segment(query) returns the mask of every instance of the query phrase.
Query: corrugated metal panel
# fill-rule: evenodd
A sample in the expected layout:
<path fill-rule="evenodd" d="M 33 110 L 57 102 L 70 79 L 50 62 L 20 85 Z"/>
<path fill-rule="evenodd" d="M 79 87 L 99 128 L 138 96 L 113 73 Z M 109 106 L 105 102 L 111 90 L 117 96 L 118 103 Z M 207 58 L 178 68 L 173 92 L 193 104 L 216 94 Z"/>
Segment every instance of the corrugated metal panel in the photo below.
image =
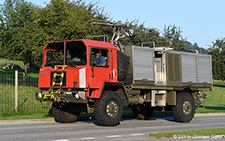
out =
<path fill-rule="evenodd" d="M 211 62 L 210 56 L 199 56 L 197 57 L 198 69 L 197 67 L 198 71 L 198 83 L 202 83 L 206 82 L 208 83 L 212 83 L 211 67 L 211 65 L 210 60 Z"/>
<path fill-rule="evenodd" d="M 143 80 L 154 81 L 154 75 L 153 58 L 153 50 L 150 48 L 133 47 L 133 52 L 134 58 L 133 56 L 134 62 L 134 80 Z"/>
<path fill-rule="evenodd" d="M 182 65 L 182 81 L 187 83 L 188 82 L 192 81 L 192 83 L 207 83 L 212 84 L 212 81 L 211 56 L 206 54 L 199 54 L 187 52 L 177 51 L 166 51 L 166 53 L 171 54 L 179 54 L 181 55 Z M 196 58 L 197 56 L 197 60 Z"/>
<path fill-rule="evenodd" d="M 196 55 L 182 55 L 182 59 L 181 57 L 182 63 L 182 78 L 183 82 L 190 82 L 195 83 L 197 82 L 196 75 Z"/>

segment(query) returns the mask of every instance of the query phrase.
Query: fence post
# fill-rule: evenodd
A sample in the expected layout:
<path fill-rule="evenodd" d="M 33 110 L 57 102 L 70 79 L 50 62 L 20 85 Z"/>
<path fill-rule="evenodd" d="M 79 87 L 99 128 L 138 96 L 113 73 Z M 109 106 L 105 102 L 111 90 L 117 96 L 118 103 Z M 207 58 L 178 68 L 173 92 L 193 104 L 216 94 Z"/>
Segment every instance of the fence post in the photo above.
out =
<path fill-rule="evenodd" d="M 16 69 L 15 74 L 15 110 L 17 114 L 18 111 L 18 72 Z"/>

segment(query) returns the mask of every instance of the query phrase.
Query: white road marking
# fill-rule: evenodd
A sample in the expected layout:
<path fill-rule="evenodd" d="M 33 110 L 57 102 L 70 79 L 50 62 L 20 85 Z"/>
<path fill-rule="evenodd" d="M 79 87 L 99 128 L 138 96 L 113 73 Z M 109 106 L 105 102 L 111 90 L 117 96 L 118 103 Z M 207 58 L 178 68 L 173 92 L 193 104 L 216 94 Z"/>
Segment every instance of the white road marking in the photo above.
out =
<path fill-rule="evenodd" d="M 54 141 L 69 141 L 69 139 L 60 139 L 58 140 L 51 140 Z"/>
<path fill-rule="evenodd" d="M 145 134 L 140 133 L 136 133 L 138 134 L 129 134 L 132 136 L 141 136 Z"/>
<path fill-rule="evenodd" d="M 123 135 L 113 135 L 109 136 L 106 137 L 110 138 L 123 137 L 121 136 Z"/>
<path fill-rule="evenodd" d="M 87 137 L 83 138 L 80 139 L 84 140 L 92 140 L 96 138 L 94 137 Z"/>

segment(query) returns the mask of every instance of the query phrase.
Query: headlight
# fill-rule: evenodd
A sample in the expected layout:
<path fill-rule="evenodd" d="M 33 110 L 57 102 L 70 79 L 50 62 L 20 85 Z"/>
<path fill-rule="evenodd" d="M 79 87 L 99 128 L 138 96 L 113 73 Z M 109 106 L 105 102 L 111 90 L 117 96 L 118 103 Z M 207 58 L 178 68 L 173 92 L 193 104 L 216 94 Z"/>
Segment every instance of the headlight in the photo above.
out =
<path fill-rule="evenodd" d="M 75 98 L 78 99 L 79 99 L 79 95 L 77 94 L 75 94 Z"/>
<path fill-rule="evenodd" d="M 39 92 L 38 97 L 41 98 L 42 98 L 42 92 Z"/>
<path fill-rule="evenodd" d="M 66 92 L 66 94 L 72 94 L 72 92 Z"/>

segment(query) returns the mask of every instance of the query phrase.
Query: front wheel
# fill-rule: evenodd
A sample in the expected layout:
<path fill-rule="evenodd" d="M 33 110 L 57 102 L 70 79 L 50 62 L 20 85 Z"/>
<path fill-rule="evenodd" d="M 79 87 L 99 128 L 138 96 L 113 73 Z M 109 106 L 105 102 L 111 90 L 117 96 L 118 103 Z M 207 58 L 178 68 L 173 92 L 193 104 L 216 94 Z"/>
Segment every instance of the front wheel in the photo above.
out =
<path fill-rule="evenodd" d="M 78 119 L 79 113 L 80 112 L 71 112 L 70 107 L 68 106 L 58 105 L 60 104 L 53 103 L 52 106 L 52 111 L 55 121 L 61 123 L 70 123 L 74 122 Z"/>
<path fill-rule="evenodd" d="M 121 99 L 115 92 L 111 91 L 105 91 L 102 96 L 101 99 L 97 100 L 95 104 L 94 111 L 95 118 L 98 124 L 104 126 L 114 126 L 119 124 L 122 117 L 123 111 L 123 104 Z"/>
<path fill-rule="evenodd" d="M 172 112 L 174 117 L 176 121 L 181 122 L 189 122 L 193 119 L 195 112 L 195 103 L 193 98 L 191 94 L 186 92 L 180 92 L 182 93 L 178 93 L 176 99 L 176 106 L 172 108 Z"/>

